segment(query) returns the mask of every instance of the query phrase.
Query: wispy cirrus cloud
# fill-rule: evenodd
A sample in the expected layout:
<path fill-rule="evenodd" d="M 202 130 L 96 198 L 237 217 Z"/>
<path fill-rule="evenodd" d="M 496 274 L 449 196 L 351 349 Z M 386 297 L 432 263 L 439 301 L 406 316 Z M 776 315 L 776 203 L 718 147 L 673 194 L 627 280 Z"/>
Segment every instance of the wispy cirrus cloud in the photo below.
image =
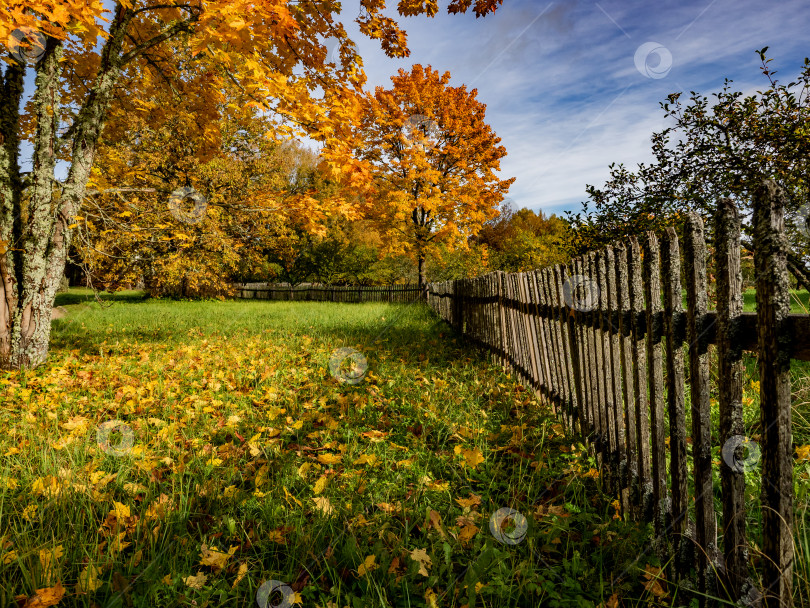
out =
<path fill-rule="evenodd" d="M 509 195 L 517 205 L 556 214 L 566 209 L 578 210 L 588 184 L 598 185 L 606 179 L 610 162 L 622 162 L 631 166 L 650 159 L 650 134 L 666 126 L 659 104 L 671 92 L 696 90 L 707 95 L 721 88 L 725 77 L 735 80 L 735 87 L 749 91 L 765 85 L 754 50 L 767 46 L 785 75 L 795 75 L 806 53 L 806 21 L 800 18 L 807 6 L 799 0 L 789 0 L 766 7 L 755 1 L 707 0 L 662 4 L 613 0 L 558 2 L 539 0 L 507 0 L 496 13 L 485 18 L 439 15 L 433 19 L 418 17 L 401 20 L 409 35 L 410 58 L 395 61 L 382 55 L 376 43 L 355 35 L 371 85 L 389 86 L 391 74 L 414 63 L 431 64 L 435 69 L 451 71 L 454 85 L 466 84 L 477 89 L 479 98 L 487 105 L 487 118 L 510 153 L 501 163 L 503 177 L 518 177 Z M 655 41 L 671 54 L 672 66 L 661 78 L 651 78 L 639 72 L 633 58 L 642 44 Z M 354 2 L 345 2 L 343 16 L 348 22 L 354 15 Z M 653 75 L 659 58 L 653 54 L 647 58 Z"/>

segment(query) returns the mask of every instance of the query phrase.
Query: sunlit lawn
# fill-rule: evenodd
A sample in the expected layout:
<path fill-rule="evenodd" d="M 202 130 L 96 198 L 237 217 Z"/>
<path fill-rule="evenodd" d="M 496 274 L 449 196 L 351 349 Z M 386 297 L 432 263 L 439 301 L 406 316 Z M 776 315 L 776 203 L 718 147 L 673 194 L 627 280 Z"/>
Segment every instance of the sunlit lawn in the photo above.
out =
<path fill-rule="evenodd" d="M 69 315 L 54 322 L 50 364 L 33 372 L 0 375 L 0 535 L 0 604 L 6 606 L 40 594 L 41 599 L 64 593 L 60 606 L 254 606 L 261 585 L 274 579 L 290 586 L 304 606 L 596 606 L 615 595 L 629 603 L 647 603 L 639 569 L 658 563 L 648 554 L 636 562 L 646 528 L 614 518 L 613 497 L 602 495 L 593 461 L 531 395 L 479 354 L 455 342 L 446 327 L 422 306 L 320 303 L 139 301 L 137 294 L 81 304 L 87 293 L 75 291 L 59 297 Z M 369 370 L 360 384 L 340 384 L 329 371 L 330 356 L 341 347 L 352 347 L 366 356 Z M 527 530 L 508 522 L 498 539 L 489 528 L 492 514 L 511 507 L 526 517 Z M 357 361 L 340 373 L 363 371 Z M 278 592 L 267 605 L 281 604 Z"/>

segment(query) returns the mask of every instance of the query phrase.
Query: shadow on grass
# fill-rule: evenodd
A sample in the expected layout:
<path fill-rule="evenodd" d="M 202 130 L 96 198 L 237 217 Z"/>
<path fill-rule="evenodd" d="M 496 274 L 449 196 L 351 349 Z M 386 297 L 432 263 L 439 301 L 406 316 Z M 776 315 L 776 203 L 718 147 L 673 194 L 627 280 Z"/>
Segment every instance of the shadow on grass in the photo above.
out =
<path fill-rule="evenodd" d="M 66 292 L 57 294 L 55 298 L 54 306 L 67 306 L 97 301 L 96 295 L 92 289 L 86 288 L 73 288 Z M 138 302 L 147 299 L 146 293 L 142 291 L 132 290 L 127 290 L 114 293 L 102 292 L 98 292 L 98 299 L 110 302 Z"/>
<path fill-rule="evenodd" d="M 453 331 L 422 304 L 373 303 L 359 304 L 237 301 L 209 302 L 171 301 L 125 297 L 108 307 L 89 302 L 73 310 L 65 318 L 54 320 L 52 328 L 52 349 L 77 350 L 81 353 L 96 353 L 106 345 L 120 343 L 163 344 L 170 347 L 184 345 L 199 339 L 234 339 L 234 345 L 247 336 L 260 336 L 269 341 L 307 336 L 337 348 L 347 346 L 366 352 L 381 348 L 403 357 L 425 353 L 432 349 L 428 343 L 443 337 L 452 337 Z"/>

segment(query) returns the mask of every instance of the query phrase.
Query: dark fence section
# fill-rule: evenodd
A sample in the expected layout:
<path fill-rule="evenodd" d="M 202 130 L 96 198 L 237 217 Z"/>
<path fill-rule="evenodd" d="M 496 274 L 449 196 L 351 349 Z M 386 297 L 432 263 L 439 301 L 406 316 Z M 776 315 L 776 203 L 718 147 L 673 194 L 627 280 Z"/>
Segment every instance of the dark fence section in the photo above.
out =
<path fill-rule="evenodd" d="M 280 301 L 320 301 L 343 302 L 379 302 L 408 303 L 418 300 L 424 291 L 413 285 L 367 286 L 304 285 L 293 286 L 263 283 L 246 283 L 231 285 L 236 291 L 235 297 L 245 299 L 258 299 Z"/>
<path fill-rule="evenodd" d="M 654 523 L 656 549 L 663 556 L 671 556 L 670 581 L 695 576 L 701 603 L 711 603 L 711 597 L 749 601 L 761 594 L 767 608 L 792 606 L 792 567 L 793 469 L 789 375 L 791 358 L 810 360 L 810 318 L 789 313 L 783 194 L 768 181 L 756 197 L 754 250 L 757 285 L 757 313 L 743 313 L 739 215 L 729 199 L 718 204 L 714 239 L 717 293 L 715 310 L 708 310 L 706 242 L 702 220 L 696 215 L 687 216 L 681 243 L 674 228 L 659 236 L 652 232 L 573 259 L 569 264 L 523 273 L 491 273 L 480 277 L 430 284 L 427 304 L 472 342 L 482 347 L 551 406 L 568 428 L 587 437 L 608 488 L 622 498 L 626 514 Z M 742 351 L 756 351 L 760 370 L 761 462 L 752 461 L 753 441 L 744 436 L 742 421 Z M 754 466 L 761 472 L 763 525 L 759 577 L 752 569 L 752 550 L 746 536 L 745 472 Z M 712 429 L 710 391 L 718 398 L 719 425 Z M 710 366 L 716 359 L 720 380 L 711 387 Z M 720 511 L 715 510 L 714 478 L 719 477 Z M 686 291 L 687 309 L 682 309 L 683 287 Z"/>

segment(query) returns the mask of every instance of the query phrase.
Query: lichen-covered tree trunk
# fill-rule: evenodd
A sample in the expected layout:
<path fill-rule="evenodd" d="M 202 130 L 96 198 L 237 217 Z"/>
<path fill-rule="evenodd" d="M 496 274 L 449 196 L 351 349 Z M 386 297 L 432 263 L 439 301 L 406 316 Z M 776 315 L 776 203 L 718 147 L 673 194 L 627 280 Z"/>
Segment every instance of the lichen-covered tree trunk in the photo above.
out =
<path fill-rule="evenodd" d="M 43 56 L 37 62 L 33 107 L 35 122 L 33 137 L 32 171 L 23 179 L 19 164 L 20 124 L 19 108 L 22 98 L 25 67 L 22 63 L 10 62 L 0 80 L 0 369 L 34 368 L 47 360 L 54 298 L 64 272 L 71 236 L 71 223 L 78 214 L 92 166 L 94 154 L 115 84 L 120 74 L 121 46 L 131 13 L 119 7 L 102 53 L 101 68 L 81 109 L 66 133 L 60 135 L 59 130 L 62 42 L 49 37 Z M 54 170 L 61 146 L 72 145 L 70 169 L 66 180 L 61 184 L 55 180 Z"/>

